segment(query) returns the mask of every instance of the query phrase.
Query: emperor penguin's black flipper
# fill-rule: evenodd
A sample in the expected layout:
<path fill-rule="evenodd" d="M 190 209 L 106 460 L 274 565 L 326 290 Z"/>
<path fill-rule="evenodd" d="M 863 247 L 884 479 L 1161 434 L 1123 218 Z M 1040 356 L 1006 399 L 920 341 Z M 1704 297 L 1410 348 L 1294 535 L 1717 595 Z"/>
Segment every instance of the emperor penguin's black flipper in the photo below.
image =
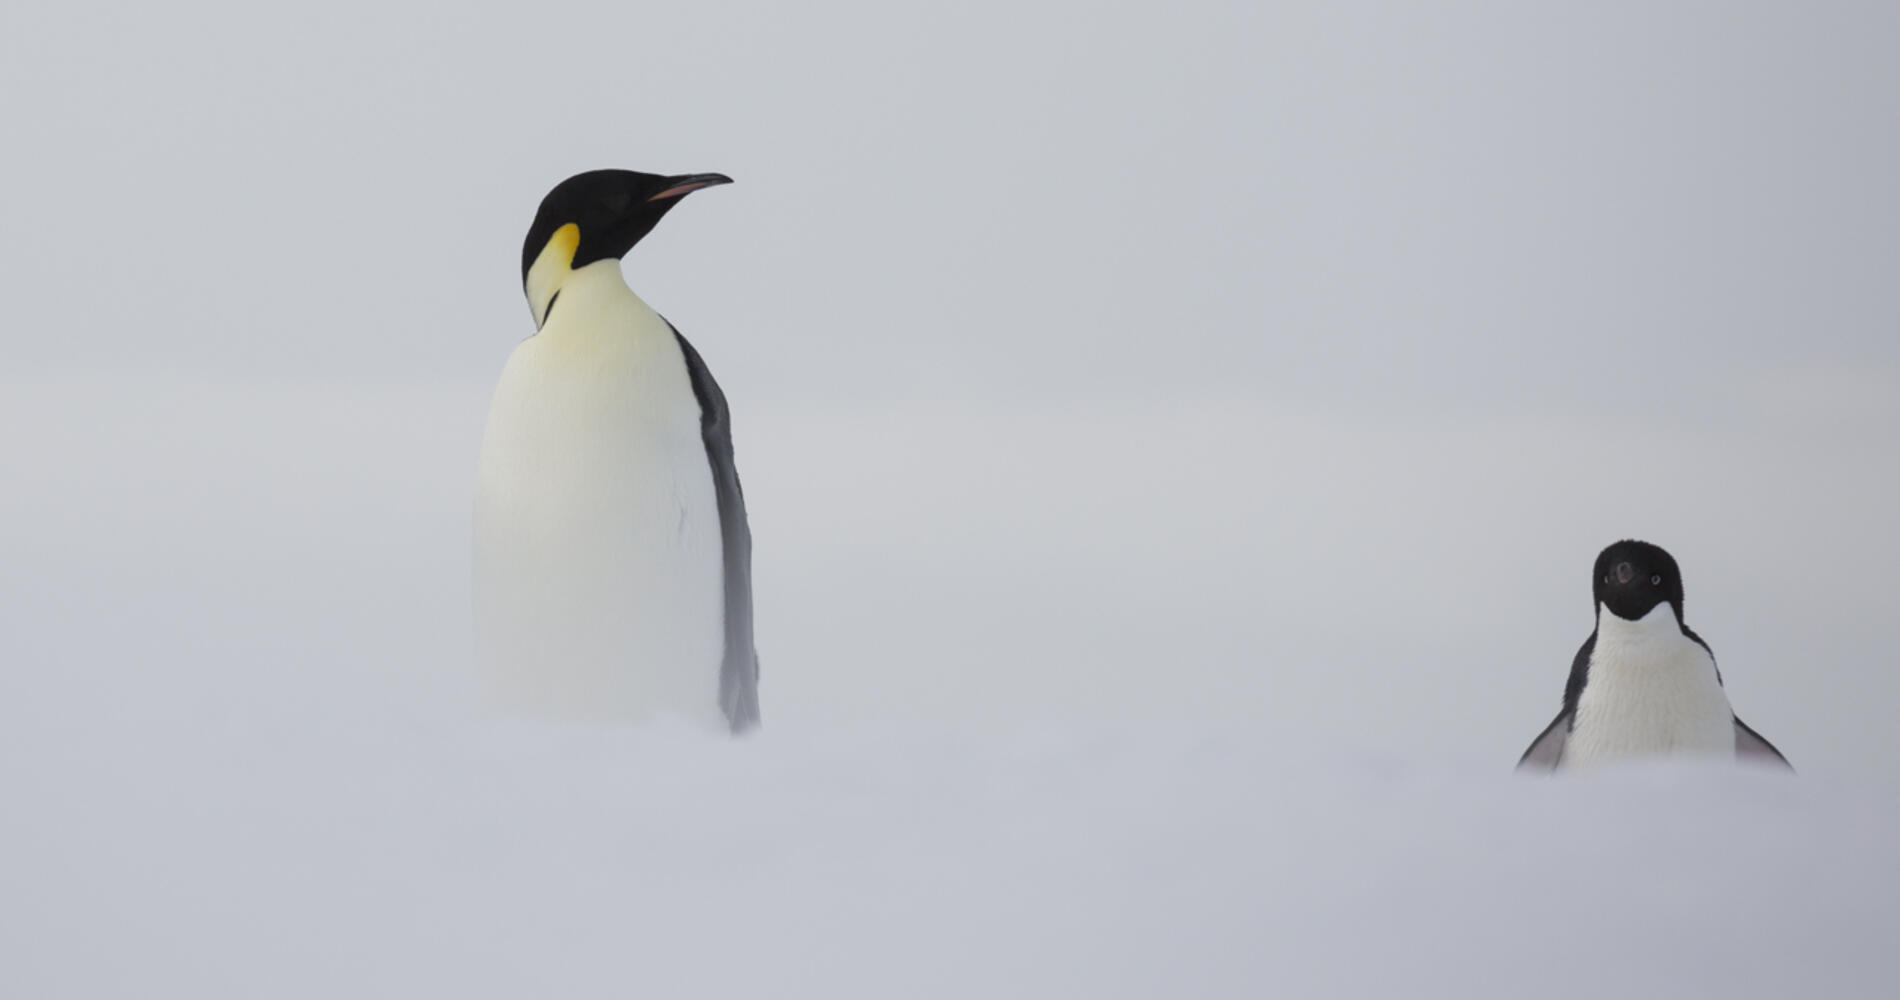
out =
<path fill-rule="evenodd" d="M 723 553 L 724 621 L 724 644 L 719 693 L 720 705 L 734 734 L 745 731 L 760 724 L 758 693 L 759 666 L 754 643 L 752 590 L 750 566 L 751 539 L 743 494 L 734 459 L 729 410 L 726 398 L 700 355 L 669 321 L 683 353 L 694 393 L 700 405 L 702 435 L 716 491 Z"/>

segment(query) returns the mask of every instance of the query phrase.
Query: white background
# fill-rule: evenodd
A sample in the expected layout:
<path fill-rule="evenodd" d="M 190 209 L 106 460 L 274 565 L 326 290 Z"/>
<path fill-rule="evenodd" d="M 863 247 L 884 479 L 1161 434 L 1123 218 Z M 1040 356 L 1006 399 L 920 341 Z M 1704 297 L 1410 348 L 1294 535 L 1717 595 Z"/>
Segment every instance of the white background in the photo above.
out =
<path fill-rule="evenodd" d="M 0 962 L 47 996 L 61 982 L 254 990 L 266 970 L 338 961 L 304 990 L 418 981 L 462 959 L 460 987 L 512 994 L 454 892 L 481 875 L 528 884 L 510 898 L 602 933 L 600 952 L 527 935 L 520 984 L 552 969 L 584 996 L 622 959 L 603 885 L 652 896 L 611 835 L 625 787 L 687 809 L 678 831 L 760 827 L 762 843 L 831 844 L 841 868 L 770 862 L 727 896 L 760 922 L 712 950 L 657 948 L 684 968 L 825 932 L 788 915 L 831 901 L 838 935 L 901 935 L 885 914 L 824 895 L 886 884 L 861 853 L 891 842 L 855 813 L 942 804 L 917 870 L 943 877 L 942 912 L 978 914 L 995 939 L 952 966 L 1062 991 L 1070 960 L 1008 966 L 1013 931 L 1083 913 L 1185 913 L 1166 932 L 1203 944 L 1212 993 L 1325 977 L 1339 949 L 1425 955 L 1383 981 L 1475 961 L 1428 901 L 1465 888 L 1474 914 L 1547 899 L 1535 877 L 1599 858 L 1569 886 L 1654 886 L 1684 862 L 1683 913 L 1715 920 L 1707 952 L 1660 950 L 1660 975 L 1771 991 L 1805 969 L 1872 970 L 1865 894 L 1897 888 L 1892 849 L 1862 830 L 1893 826 L 1896 565 L 1900 415 L 1900 14 L 1852 5 L 1356 5 L 955 6 L 626 4 L 464 10 L 335 4 L 304 13 L 196 4 L 114 11 L 14 5 L 0 15 L 0 291 L 0 783 L 22 823 L 0 842 Z M 489 386 L 531 321 L 519 287 L 519 242 L 545 189 L 576 170 L 725 171 L 739 183 L 689 198 L 625 262 L 632 286 L 695 341 L 730 396 L 753 525 L 766 732 L 752 757 L 628 735 L 496 730 L 464 720 L 470 482 Z M 1714 646 L 1737 710 L 1801 768 L 1802 790 L 1684 772 L 1566 792 L 1500 778 L 1556 709 L 1571 654 L 1589 632 L 1588 567 L 1618 537 L 1660 542 L 1683 563 L 1689 620 Z M 155 974 L 90 964 L 162 924 L 191 941 L 276 941 L 286 952 L 212 975 L 168 946 Z M 1526 975 L 1632 939 L 1621 896 L 1605 889 L 1524 951 Z M 326 850 L 304 811 L 427 852 L 473 823 L 509 844 L 462 867 L 412 869 L 398 852 Z M 1059 876 L 952 849 L 1002 824 L 1049 824 L 1025 857 L 1081 836 L 1099 865 Z M 373 880 L 391 923 L 343 921 L 364 958 L 305 926 L 280 938 L 255 913 L 348 913 L 346 871 Z M 1209 944 L 1210 927 L 1305 923 L 1321 897 L 1349 914 L 1277 957 Z M 690 993 L 886 982 L 767 960 Z M 1162 833 L 1049 803 L 1071 767 L 1090 795 L 1178 817 Z M 1131 881 L 1126 911 L 1066 890 L 1136 867 L 1157 846 L 1206 863 Z M 1076 985 L 1152 996 L 1179 972 L 1175 949 L 1136 976 L 1110 962 Z M 562 839 L 609 875 L 566 894 L 531 875 Z M 695 779 L 817 811 L 805 825 L 731 801 L 693 813 Z M 1673 862 L 1601 845 L 1655 809 Z M 231 909 L 175 910 L 147 848 Z M 1023 881 L 1052 901 L 996 923 L 985 887 Z M 1300 881 L 1303 836 L 1368 882 Z M 1097 954 L 1153 932 L 1114 925 L 1054 953 Z M 1225 870 L 1250 891 L 1235 905 L 1194 888 Z M 1706 981 L 1705 959 L 1745 953 L 1759 965 Z M 413 788 L 448 788 L 443 809 L 408 815 Z M 1791 943 L 1770 912 L 1836 932 Z M 437 926 L 434 949 L 393 944 L 409 926 Z M 722 835 L 682 864 L 721 870 Z M 266 816 L 238 848 L 221 839 L 244 816 Z M 1411 840 L 1417 823 L 1476 853 Z M 1271 840 L 1283 805 L 1306 824 Z M 653 767 L 654 745 L 691 759 Z"/>

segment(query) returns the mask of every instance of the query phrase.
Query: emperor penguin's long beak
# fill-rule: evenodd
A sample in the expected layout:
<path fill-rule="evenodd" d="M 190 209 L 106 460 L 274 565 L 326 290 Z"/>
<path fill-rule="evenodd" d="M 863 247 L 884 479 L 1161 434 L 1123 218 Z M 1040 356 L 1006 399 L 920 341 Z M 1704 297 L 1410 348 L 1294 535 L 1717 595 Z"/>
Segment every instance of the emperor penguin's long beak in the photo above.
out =
<path fill-rule="evenodd" d="M 732 179 L 722 174 L 714 173 L 683 175 L 668 178 L 669 184 L 667 188 L 648 198 L 648 203 L 679 197 L 702 188 L 732 183 Z"/>

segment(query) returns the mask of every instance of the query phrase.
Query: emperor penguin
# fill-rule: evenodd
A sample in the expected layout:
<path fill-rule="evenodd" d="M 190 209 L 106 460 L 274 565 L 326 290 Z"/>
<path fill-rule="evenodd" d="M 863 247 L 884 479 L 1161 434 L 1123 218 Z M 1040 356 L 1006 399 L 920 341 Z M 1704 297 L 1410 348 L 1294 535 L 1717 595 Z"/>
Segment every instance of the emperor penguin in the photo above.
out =
<path fill-rule="evenodd" d="M 1790 766 L 1777 748 L 1734 715 L 1709 645 L 1683 621 L 1684 584 L 1676 561 L 1664 549 L 1644 541 L 1624 540 L 1606 547 L 1597 558 L 1592 575 L 1596 628 L 1574 656 L 1560 712 L 1522 755 L 1517 769 L 1531 771 L 1567 770 L 1627 758 L 1682 754 Z"/>
<path fill-rule="evenodd" d="M 624 281 L 620 260 L 687 194 L 731 180 L 717 173 L 666 176 L 621 170 L 598 170 L 572 176 L 543 199 L 522 248 L 522 282 L 536 331 L 513 350 L 494 392 L 480 452 L 474 513 L 473 598 L 477 660 L 485 692 L 503 712 L 585 721 L 638 722 L 672 716 L 736 735 L 759 723 L 751 582 L 751 537 L 734 455 L 728 402 L 698 351 Z"/>

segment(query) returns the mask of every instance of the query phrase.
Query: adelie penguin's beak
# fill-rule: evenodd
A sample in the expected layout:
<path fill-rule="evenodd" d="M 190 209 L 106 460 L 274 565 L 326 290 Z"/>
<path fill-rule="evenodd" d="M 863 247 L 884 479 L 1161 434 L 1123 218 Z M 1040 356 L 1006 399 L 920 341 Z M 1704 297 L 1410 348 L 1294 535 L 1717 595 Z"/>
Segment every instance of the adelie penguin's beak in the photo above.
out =
<path fill-rule="evenodd" d="M 1619 562 L 1614 569 L 1615 578 L 1618 584 L 1628 584 L 1635 575 L 1633 568 L 1629 562 Z"/>
<path fill-rule="evenodd" d="M 648 202 L 655 202 L 680 197 L 697 190 L 707 187 L 732 183 L 732 179 L 722 174 L 714 173 L 683 175 L 668 178 L 669 184 L 665 189 L 647 198 Z"/>

